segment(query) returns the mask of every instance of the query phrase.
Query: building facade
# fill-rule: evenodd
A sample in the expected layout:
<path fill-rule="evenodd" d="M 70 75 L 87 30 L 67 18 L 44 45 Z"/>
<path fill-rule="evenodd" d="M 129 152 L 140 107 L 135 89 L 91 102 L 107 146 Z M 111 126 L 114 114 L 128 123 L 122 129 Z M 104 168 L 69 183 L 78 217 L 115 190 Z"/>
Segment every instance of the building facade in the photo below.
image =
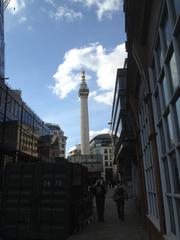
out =
<path fill-rule="evenodd" d="M 98 135 L 92 139 L 91 138 L 90 145 L 90 152 L 92 155 L 95 154 L 100 154 L 102 155 L 103 163 L 103 169 L 101 175 L 106 181 L 112 181 L 114 180 L 113 175 L 113 155 L 112 140 L 110 134 L 102 134 Z"/>
<path fill-rule="evenodd" d="M 44 160 L 49 160 L 50 137 L 51 131 L 45 124 L 28 106 L 21 98 L 21 92 L 18 90 L 14 90 L 7 85 L 5 81 L 1 79 L 0 84 L 0 143 L 0 147 L 1 165 L 5 164 L 10 161 L 39 159 Z"/>
<path fill-rule="evenodd" d="M 64 134 L 64 133 L 59 126 L 60 125 L 50 123 L 46 123 L 47 127 L 51 130 L 50 143 L 50 161 L 52 161 L 56 158 L 65 158 L 66 156 L 66 142 L 67 138 Z"/>
<path fill-rule="evenodd" d="M 81 155 L 81 144 L 77 144 L 73 147 L 72 147 L 68 153 L 68 156 L 72 156 Z"/>
<path fill-rule="evenodd" d="M 136 184 L 139 191 L 139 200 L 141 212 L 144 218 L 149 235 L 149 240 L 158 240 L 162 239 L 175 240 L 180 239 L 180 135 L 180 0 L 156 0 L 151 1 L 145 0 L 135 1 L 129 0 L 125 0 L 124 4 L 125 18 L 125 27 L 127 35 L 126 47 L 128 52 L 126 82 L 126 87 L 127 99 L 126 108 L 128 116 L 130 116 L 128 124 L 132 130 L 132 136 L 133 156 L 131 161 L 136 168 L 132 167 L 132 181 L 137 180 Z M 119 145 L 116 151 L 120 151 L 121 141 Z"/>
<path fill-rule="evenodd" d="M 114 150 L 113 155 L 114 155 L 113 162 L 116 167 L 116 179 L 121 181 L 126 182 L 126 187 L 132 187 L 132 169 L 133 165 L 136 161 L 133 144 L 134 142 L 134 138 L 131 123 L 131 118 L 130 113 L 127 109 L 127 88 L 126 83 L 127 69 L 126 60 L 125 65 L 123 69 L 118 69 L 117 72 L 115 88 L 114 95 L 112 112 L 111 117 L 111 125 L 110 125 L 113 147 Z M 133 184 L 135 183 L 133 180 Z"/>
<path fill-rule="evenodd" d="M 102 155 L 100 154 L 90 154 L 88 155 L 74 155 L 68 156 L 68 160 L 69 162 L 82 164 L 83 166 L 87 167 L 88 171 L 88 184 L 91 185 L 95 183 L 97 179 L 101 177 L 101 174 L 103 170 L 103 162 Z"/>

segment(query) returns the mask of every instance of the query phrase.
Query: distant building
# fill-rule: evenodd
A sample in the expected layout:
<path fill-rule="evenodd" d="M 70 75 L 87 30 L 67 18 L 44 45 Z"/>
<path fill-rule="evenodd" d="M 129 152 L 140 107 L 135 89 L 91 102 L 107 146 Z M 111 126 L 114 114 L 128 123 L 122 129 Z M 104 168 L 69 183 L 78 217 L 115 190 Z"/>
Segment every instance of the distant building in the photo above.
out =
<path fill-rule="evenodd" d="M 132 142 L 134 141 L 134 140 L 131 123 L 130 119 L 131 117 L 128 111 L 127 110 L 127 92 L 126 79 L 127 71 L 126 66 L 122 69 L 117 69 L 116 83 L 115 87 L 113 104 L 111 120 L 111 130 L 112 140 L 114 148 L 114 162 L 117 166 L 117 170 L 119 175 L 119 180 L 131 181 L 132 175 L 131 169 L 132 167 L 132 163 L 134 159 Z"/>
<path fill-rule="evenodd" d="M 89 184 L 93 184 L 100 176 L 101 178 L 101 174 L 103 170 L 103 162 L 102 155 L 100 154 L 94 154 L 92 155 L 76 155 L 68 156 L 68 161 L 70 162 L 82 164 L 83 166 L 87 167 L 88 171 L 88 174 Z"/>
<path fill-rule="evenodd" d="M 72 149 L 68 152 L 68 156 L 72 156 L 81 155 L 81 144 L 76 144 L 75 146 L 71 148 Z"/>
<path fill-rule="evenodd" d="M 91 156 L 92 154 L 97 155 L 95 154 L 100 154 L 102 155 L 103 163 L 103 169 L 101 175 L 104 179 L 108 181 L 112 181 L 113 179 L 113 151 L 112 140 L 110 134 L 102 134 L 98 135 L 92 139 L 91 138 L 90 145 L 90 152 Z"/>
<path fill-rule="evenodd" d="M 54 160 L 56 158 L 65 158 L 66 156 L 66 142 L 67 138 L 64 134 L 64 133 L 59 126 L 60 125 L 50 123 L 46 123 L 46 124 L 49 128 L 51 130 L 50 143 L 50 161 Z"/>
<path fill-rule="evenodd" d="M 0 144 L 0 156 L 3 163 L 14 161 L 22 161 L 35 160 L 39 159 L 48 161 L 49 159 L 50 138 L 48 137 L 51 135 L 51 131 L 44 123 L 30 108 L 23 100 L 21 96 L 21 92 L 18 90 L 14 90 L 4 81 L 0 81 Z"/>

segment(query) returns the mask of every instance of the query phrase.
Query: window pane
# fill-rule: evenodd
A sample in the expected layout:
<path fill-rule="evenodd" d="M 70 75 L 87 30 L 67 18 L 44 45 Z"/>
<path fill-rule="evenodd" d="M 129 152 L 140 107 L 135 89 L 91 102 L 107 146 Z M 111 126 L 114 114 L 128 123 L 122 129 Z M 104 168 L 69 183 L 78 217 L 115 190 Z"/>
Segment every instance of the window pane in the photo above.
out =
<path fill-rule="evenodd" d="M 166 185 L 166 189 L 169 194 L 171 192 L 171 188 L 169 174 L 169 169 L 167 160 L 166 157 L 163 161 L 164 165 L 164 170 Z"/>
<path fill-rule="evenodd" d="M 156 73 L 154 60 L 153 59 L 152 69 L 151 67 L 152 72 L 153 82 L 154 88 L 156 86 L 157 82 L 157 80 Z"/>
<path fill-rule="evenodd" d="M 177 212 L 178 218 L 179 228 L 180 230 L 180 199 L 176 199 Z"/>
<path fill-rule="evenodd" d="M 166 75 L 164 75 L 162 83 L 162 89 L 163 91 L 164 103 L 166 107 L 169 101 L 169 93 L 167 92 L 169 92 L 167 80 L 165 76 Z"/>
<path fill-rule="evenodd" d="M 170 219 L 171 230 L 175 235 L 176 233 L 175 222 L 174 217 L 174 213 L 173 209 L 172 198 L 170 197 L 167 198 L 168 202 L 169 211 Z"/>
<path fill-rule="evenodd" d="M 165 151 L 166 153 L 165 142 L 164 138 L 165 140 L 164 135 L 164 134 L 162 125 L 161 124 L 159 128 L 160 134 L 160 138 L 161 146 L 161 150 L 164 155 Z"/>
<path fill-rule="evenodd" d="M 180 131 L 180 97 L 179 97 L 175 104 L 176 108 L 177 119 L 179 128 Z"/>
<path fill-rule="evenodd" d="M 165 44 L 166 48 L 169 46 L 171 38 L 172 33 L 171 29 L 170 22 L 167 12 L 166 11 L 166 15 L 165 13 L 162 29 L 163 27 L 164 36 Z"/>
<path fill-rule="evenodd" d="M 158 71 L 160 71 L 163 63 L 163 59 L 162 50 L 160 45 L 160 41 L 158 41 L 156 49 L 157 61 L 158 67 Z"/>
<path fill-rule="evenodd" d="M 180 10 L 180 1 L 178 0 L 173 0 L 174 8 L 177 15 L 179 14 Z"/>
<path fill-rule="evenodd" d="M 179 85 L 179 81 L 178 77 L 177 66 L 174 51 L 170 61 L 170 71 L 172 83 L 174 89 Z"/>
<path fill-rule="evenodd" d="M 173 132 L 173 128 L 171 115 L 170 112 L 167 116 L 166 121 L 167 130 L 168 136 L 169 140 L 168 138 L 169 142 L 169 143 L 170 148 L 173 144 L 174 146 L 174 141 L 175 141 Z"/>
<path fill-rule="evenodd" d="M 178 172 L 177 161 L 175 153 L 173 153 L 170 157 L 171 161 L 170 159 L 172 171 L 173 176 L 174 188 L 175 193 L 180 193 L 180 173 Z"/>
<path fill-rule="evenodd" d="M 158 90 L 155 95 L 156 107 L 157 115 L 159 121 L 161 114 L 161 112 L 160 103 Z"/>

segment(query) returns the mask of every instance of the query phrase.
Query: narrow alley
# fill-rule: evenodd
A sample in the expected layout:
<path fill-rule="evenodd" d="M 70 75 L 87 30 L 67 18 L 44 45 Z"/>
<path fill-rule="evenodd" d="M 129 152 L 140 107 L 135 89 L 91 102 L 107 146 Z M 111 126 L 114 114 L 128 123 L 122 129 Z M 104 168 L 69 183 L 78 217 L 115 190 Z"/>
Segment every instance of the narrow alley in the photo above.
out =
<path fill-rule="evenodd" d="M 89 225 L 85 226 L 81 233 L 75 234 L 71 236 L 68 240 L 148 240 L 147 236 L 140 218 L 137 213 L 132 199 L 126 201 L 125 206 L 125 220 L 123 223 L 122 221 L 118 219 L 117 215 L 116 206 L 112 198 L 113 193 L 113 189 L 110 189 L 107 194 L 106 198 L 105 209 L 105 220 L 102 224 L 97 222 L 96 212 L 96 208 L 94 208 L 93 218 L 93 222 Z"/>

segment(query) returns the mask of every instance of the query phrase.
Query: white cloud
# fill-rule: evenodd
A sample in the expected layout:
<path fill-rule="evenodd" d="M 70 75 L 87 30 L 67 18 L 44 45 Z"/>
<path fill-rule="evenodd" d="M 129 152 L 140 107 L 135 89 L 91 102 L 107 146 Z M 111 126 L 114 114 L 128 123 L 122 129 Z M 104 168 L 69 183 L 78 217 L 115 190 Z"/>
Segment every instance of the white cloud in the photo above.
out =
<path fill-rule="evenodd" d="M 80 82 L 80 72 L 81 68 L 86 69 L 92 73 L 95 73 L 96 78 L 88 77 L 89 81 L 95 81 L 98 87 L 96 92 L 90 93 L 90 97 L 94 99 L 95 101 L 108 104 L 112 104 L 112 99 L 113 91 L 115 84 L 117 68 L 121 68 L 124 64 L 124 60 L 126 56 L 125 48 L 125 44 L 120 44 L 110 51 L 107 51 L 101 44 L 96 43 L 80 48 L 75 48 L 68 51 L 65 54 L 63 63 L 60 64 L 56 72 L 53 77 L 55 81 L 53 88 L 52 86 L 54 92 L 61 98 L 65 98 L 68 94 L 76 89 Z"/>
<path fill-rule="evenodd" d="M 105 16 L 109 17 L 110 18 L 112 17 L 112 13 L 116 11 L 120 11 L 120 10 L 122 7 L 123 1 L 121 0 L 72 0 L 75 2 L 80 2 L 84 4 L 85 6 L 90 7 L 95 7 L 97 9 L 96 12 L 97 15 L 99 20 L 102 20 L 102 17 Z"/>
<path fill-rule="evenodd" d="M 96 136 L 100 134 L 105 134 L 109 133 L 110 135 L 110 129 L 109 128 L 105 128 L 103 129 L 98 131 L 94 131 L 92 130 L 89 132 L 90 140 L 94 138 Z"/>
<path fill-rule="evenodd" d="M 72 22 L 76 19 L 81 19 L 83 16 L 81 12 L 77 12 L 72 9 L 65 7 L 60 6 L 54 11 L 50 11 L 49 13 L 51 18 L 54 18 L 55 20 L 64 19 L 68 21 Z"/>
<path fill-rule="evenodd" d="M 113 99 L 113 91 L 107 91 L 109 92 L 104 92 L 100 94 L 95 94 L 97 95 L 93 94 L 94 101 L 95 100 L 97 102 L 109 105 L 112 105 Z"/>
<path fill-rule="evenodd" d="M 21 19 L 18 20 L 19 23 L 23 23 L 27 21 L 27 18 L 23 16 L 19 18 Z"/>
<path fill-rule="evenodd" d="M 105 128 L 101 130 L 93 131 L 94 130 L 89 131 L 89 137 L 91 141 L 95 136 L 102 134 L 110 134 L 110 129 L 109 128 Z M 82 149 L 81 148 L 81 144 L 75 144 L 74 146 L 70 147 L 70 149 L 66 152 L 70 153 L 72 151 L 77 149 L 78 150 Z"/>
<path fill-rule="evenodd" d="M 70 152 L 76 150 L 80 150 L 81 148 L 81 144 L 76 144 L 76 145 L 71 147 L 68 152 Z"/>
<path fill-rule="evenodd" d="M 45 2 L 51 4 L 53 6 L 55 6 L 55 4 L 54 0 L 45 0 Z"/>
<path fill-rule="evenodd" d="M 16 14 L 26 7 L 26 5 L 28 1 L 29 0 L 11 0 L 7 8 L 10 12 L 10 13 L 15 14 Z"/>

